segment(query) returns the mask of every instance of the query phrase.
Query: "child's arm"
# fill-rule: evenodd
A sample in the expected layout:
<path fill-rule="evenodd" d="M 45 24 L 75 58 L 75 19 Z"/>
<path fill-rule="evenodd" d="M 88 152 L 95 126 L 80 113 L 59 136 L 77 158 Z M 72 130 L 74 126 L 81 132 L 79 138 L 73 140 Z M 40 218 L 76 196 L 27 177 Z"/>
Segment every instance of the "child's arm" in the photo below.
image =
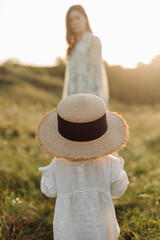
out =
<path fill-rule="evenodd" d="M 57 196 L 56 181 L 54 169 L 54 158 L 53 161 L 50 163 L 51 164 L 45 167 L 40 167 L 39 170 L 42 174 L 41 182 L 40 185 L 42 193 L 46 195 L 48 197 L 55 197 Z"/>
<path fill-rule="evenodd" d="M 113 199 L 118 198 L 122 196 L 126 190 L 129 183 L 128 178 L 126 173 L 123 169 L 124 162 L 123 158 L 117 158 L 112 156 L 111 161 L 111 186 L 110 184 L 111 195 Z"/>

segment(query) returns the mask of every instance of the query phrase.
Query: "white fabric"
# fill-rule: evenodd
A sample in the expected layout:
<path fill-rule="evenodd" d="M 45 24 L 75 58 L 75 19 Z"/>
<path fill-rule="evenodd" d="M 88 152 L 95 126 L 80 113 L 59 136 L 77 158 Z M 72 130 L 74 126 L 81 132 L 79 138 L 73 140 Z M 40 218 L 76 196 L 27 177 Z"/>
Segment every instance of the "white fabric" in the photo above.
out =
<path fill-rule="evenodd" d="M 66 68 L 64 84 L 63 93 L 63 98 L 69 95 L 79 93 L 89 93 L 94 94 L 102 98 L 105 102 L 108 107 L 109 92 L 107 76 L 102 58 L 101 49 L 101 43 L 99 38 L 95 36 L 90 32 L 86 32 L 83 36 L 81 40 L 75 48 L 70 57 L 67 63 Z"/>
<path fill-rule="evenodd" d="M 38 171 L 42 172 L 41 185 L 41 191 L 48 197 L 57 197 L 55 207 L 55 211 L 53 224 L 54 240 L 117 240 L 119 233 L 119 228 L 116 217 L 112 198 L 117 198 L 123 195 L 128 185 L 128 178 L 126 173 L 123 169 L 124 162 L 123 158 L 117 158 L 111 155 L 105 157 L 100 159 L 75 162 L 71 162 L 67 160 L 55 158 L 52 160 L 51 164 L 45 167 L 40 167 Z"/>

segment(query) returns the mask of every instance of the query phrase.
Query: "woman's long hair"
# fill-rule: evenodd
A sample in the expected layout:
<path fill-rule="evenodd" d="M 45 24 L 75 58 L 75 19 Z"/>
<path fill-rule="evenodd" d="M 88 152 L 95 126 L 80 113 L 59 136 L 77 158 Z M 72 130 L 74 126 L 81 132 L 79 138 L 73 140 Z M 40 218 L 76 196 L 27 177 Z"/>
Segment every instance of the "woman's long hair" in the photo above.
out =
<path fill-rule="evenodd" d="M 84 9 L 81 5 L 74 5 L 70 7 L 66 15 L 66 40 L 69 46 L 68 45 L 67 53 L 67 57 L 69 57 L 71 53 L 75 46 L 76 40 L 75 35 L 71 29 L 70 24 L 70 13 L 75 10 L 82 14 L 85 17 L 86 21 L 86 30 L 92 32 L 91 27 L 90 28 L 88 17 Z"/>

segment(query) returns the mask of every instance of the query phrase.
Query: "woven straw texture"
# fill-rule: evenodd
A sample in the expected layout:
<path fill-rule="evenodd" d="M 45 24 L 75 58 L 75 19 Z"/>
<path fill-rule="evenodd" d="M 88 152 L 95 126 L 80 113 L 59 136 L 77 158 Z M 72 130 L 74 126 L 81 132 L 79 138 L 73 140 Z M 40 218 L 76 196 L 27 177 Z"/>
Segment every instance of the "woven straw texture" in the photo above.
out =
<path fill-rule="evenodd" d="M 60 101 L 56 109 L 54 109 L 50 112 L 45 114 L 39 124 L 38 128 L 36 132 L 36 137 L 42 149 L 51 155 L 56 157 L 63 158 L 67 159 L 71 161 L 82 161 L 90 159 L 95 159 L 107 155 L 124 147 L 126 143 L 129 132 L 128 130 L 128 126 L 122 116 L 121 116 L 116 113 L 106 111 L 105 103 L 102 99 L 94 95 L 88 94 L 75 94 L 68 97 Z M 57 111 L 60 116 L 66 120 L 74 122 L 87 122 L 95 120 L 101 117 L 106 112 L 107 123 L 108 127 L 107 131 L 100 137 L 94 140 L 90 141 L 81 142 L 68 140 L 59 134 L 58 130 L 57 115 Z"/>
<path fill-rule="evenodd" d="M 64 99 L 60 101 L 60 102 L 57 107 L 58 114 L 64 119 L 68 121 L 75 122 L 86 122 L 93 121 L 103 116 L 106 111 L 106 106 L 103 100 L 100 98 L 94 95 L 88 94 L 73 94 L 75 95 L 71 95 Z"/>

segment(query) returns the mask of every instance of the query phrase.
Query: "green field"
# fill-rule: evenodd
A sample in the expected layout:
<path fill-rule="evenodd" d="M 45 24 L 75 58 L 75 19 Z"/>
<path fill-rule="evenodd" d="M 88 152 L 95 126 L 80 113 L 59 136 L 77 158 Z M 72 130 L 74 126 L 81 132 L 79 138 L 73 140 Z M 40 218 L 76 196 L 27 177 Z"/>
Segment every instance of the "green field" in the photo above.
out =
<path fill-rule="evenodd" d="M 55 199 L 45 197 L 40 190 L 40 181 L 41 175 L 38 170 L 38 167 L 48 165 L 51 161 L 51 157 L 47 155 L 40 148 L 35 139 L 35 130 L 41 118 L 45 113 L 55 107 L 61 98 L 63 81 L 58 72 L 56 76 L 44 69 L 19 66 L 8 66 L 0 73 L 0 179 L 0 239 L 7 240 L 48 240 L 53 239 L 52 234 L 52 223 L 54 212 Z M 111 99 L 109 104 L 111 110 L 119 113 L 123 115 L 127 121 L 130 128 L 130 135 L 126 148 L 119 152 L 125 161 L 125 169 L 128 175 L 130 183 L 126 192 L 120 199 L 114 200 L 117 216 L 121 231 L 120 240 L 138 239 L 139 240 L 160 240 L 160 166 L 159 161 L 160 157 L 160 104 L 148 105 L 129 104 Z"/>

